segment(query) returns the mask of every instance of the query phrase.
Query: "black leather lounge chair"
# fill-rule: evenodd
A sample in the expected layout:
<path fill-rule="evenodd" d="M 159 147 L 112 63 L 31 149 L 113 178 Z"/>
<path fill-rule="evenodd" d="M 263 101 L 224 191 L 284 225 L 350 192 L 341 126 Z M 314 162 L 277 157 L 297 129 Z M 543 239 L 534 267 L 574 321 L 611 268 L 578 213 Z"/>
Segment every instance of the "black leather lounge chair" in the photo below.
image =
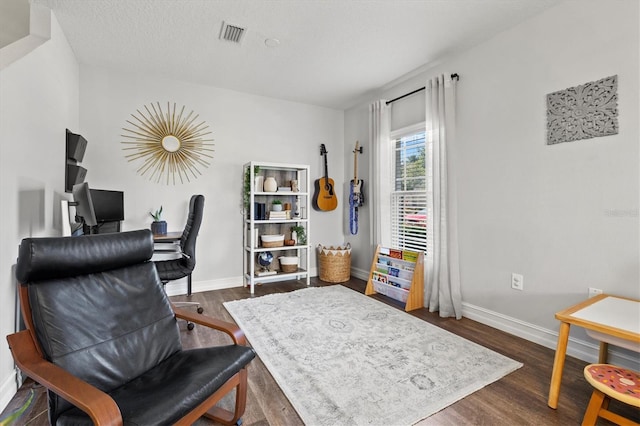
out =
<path fill-rule="evenodd" d="M 191 424 L 203 415 L 225 424 L 239 423 L 245 408 L 247 385 L 247 366 L 256 354 L 246 343 L 242 331 L 235 325 L 171 306 L 151 258 L 153 251 L 153 238 L 149 230 L 127 232 L 80 237 L 24 239 L 20 246 L 16 272 L 22 312 L 28 329 L 6 336 L 14 358 L 20 370 L 49 390 L 49 419 L 52 425 L 132 425 Z M 183 350 L 176 318 L 181 318 L 222 331 L 230 336 L 230 345 Z M 235 388 L 237 397 L 233 413 L 213 406 L 218 400 Z"/>

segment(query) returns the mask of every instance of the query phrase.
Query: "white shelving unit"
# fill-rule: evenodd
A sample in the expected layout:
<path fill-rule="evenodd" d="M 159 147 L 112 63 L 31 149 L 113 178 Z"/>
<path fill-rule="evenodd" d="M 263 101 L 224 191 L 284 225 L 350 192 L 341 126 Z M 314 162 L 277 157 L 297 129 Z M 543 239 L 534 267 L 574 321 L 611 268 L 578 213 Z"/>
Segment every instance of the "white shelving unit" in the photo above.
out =
<path fill-rule="evenodd" d="M 247 188 L 247 178 L 249 191 L 243 194 L 245 198 L 245 214 L 243 220 L 243 252 L 244 286 L 249 286 L 252 295 L 256 284 L 287 280 L 295 280 L 306 279 L 306 285 L 310 284 L 309 270 L 311 249 L 309 244 L 310 236 L 309 216 L 310 210 L 311 185 L 309 169 L 309 165 L 284 164 L 252 161 L 243 165 L 243 187 Z M 285 234 L 285 240 L 291 239 L 291 226 L 301 226 L 305 228 L 306 234 L 306 245 L 297 244 L 292 246 L 270 247 L 262 247 L 260 235 L 274 235 Z M 258 218 L 257 202 L 265 204 L 267 215 L 271 209 L 272 201 L 276 199 L 291 205 L 291 219 L 280 219 Z M 269 177 L 274 177 L 279 188 L 291 188 L 291 180 L 298 180 L 298 192 L 279 190 L 275 192 L 265 192 L 260 188 L 256 188 L 256 179 L 260 175 L 264 181 Z M 278 256 L 299 256 L 299 266 L 295 272 L 282 272 L 278 260 Z M 276 272 L 269 275 L 260 275 L 261 269 L 257 258 L 260 253 L 271 251 L 274 259 L 269 269 Z M 256 229 L 258 236 L 256 240 Z"/>

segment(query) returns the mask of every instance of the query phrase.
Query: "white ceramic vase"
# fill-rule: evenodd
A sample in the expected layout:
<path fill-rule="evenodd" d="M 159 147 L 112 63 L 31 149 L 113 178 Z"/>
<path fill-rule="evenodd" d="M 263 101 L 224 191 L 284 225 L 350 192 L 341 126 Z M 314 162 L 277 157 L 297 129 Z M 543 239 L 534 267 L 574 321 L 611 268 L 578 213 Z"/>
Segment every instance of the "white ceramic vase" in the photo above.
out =
<path fill-rule="evenodd" d="M 263 187 L 264 177 L 262 176 L 255 176 L 254 181 L 254 191 L 257 192 L 261 192 L 263 191 Z"/>
<path fill-rule="evenodd" d="M 278 188 L 277 182 L 276 181 L 274 177 L 267 177 L 264 181 L 264 192 L 276 192 Z"/>

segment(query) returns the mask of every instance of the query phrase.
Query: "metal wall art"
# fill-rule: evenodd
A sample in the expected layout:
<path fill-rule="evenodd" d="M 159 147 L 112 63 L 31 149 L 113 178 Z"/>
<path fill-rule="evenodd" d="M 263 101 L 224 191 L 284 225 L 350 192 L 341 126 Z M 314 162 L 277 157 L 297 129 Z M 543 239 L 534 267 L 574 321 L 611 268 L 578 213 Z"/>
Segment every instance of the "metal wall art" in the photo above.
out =
<path fill-rule="evenodd" d="M 211 134 L 205 122 L 195 123 L 199 116 L 192 111 L 188 114 L 184 114 L 184 105 L 178 113 L 175 102 L 171 108 L 169 101 L 165 112 L 158 102 L 144 107 L 146 113 L 136 109 L 137 114 L 131 114 L 134 121 L 125 120 L 133 128 L 122 128 L 127 134 L 120 135 L 128 140 L 121 143 L 128 145 L 122 150 L 132 153 L 125 155 L 129 162 L 137 161 L 141 163 L 136 172 L 143 176 L 147 175 L 150 180 L 160 183 L 190 182 L 190 177 L 197 178 L 201 173 L 198 167 L 207 167 L 211 164 L 206 160 L 213 158 L 209 153 L 213 153 L 213 139 L 204 139 L 205 136 Z"/>
<path fill-rule="evenodd" d="M 618 134 L 617 105 L 617 74 L 600 80 L 548 94 L 547 99 L 547 145 L 603 136 Z"/>

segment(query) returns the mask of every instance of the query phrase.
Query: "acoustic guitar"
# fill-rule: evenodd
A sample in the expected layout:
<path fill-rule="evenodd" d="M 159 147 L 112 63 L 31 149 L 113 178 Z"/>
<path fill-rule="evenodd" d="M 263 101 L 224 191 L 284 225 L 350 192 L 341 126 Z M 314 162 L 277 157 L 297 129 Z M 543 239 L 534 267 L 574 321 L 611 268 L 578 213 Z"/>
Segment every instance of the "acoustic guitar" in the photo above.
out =
<path fill-rule="evenodd" d="M 322 211 L 330 211 L 336 209 L 338 204 L 338 200 L 334 188 L 334 181 L 328 175 L 327 155 L 328 153 L 324 144 L 321 144 L 320 155 L 324 155 L 324 177 L 320 178 L 315 181 L 315 191 L 313 203 L 315 208 Z"/>

